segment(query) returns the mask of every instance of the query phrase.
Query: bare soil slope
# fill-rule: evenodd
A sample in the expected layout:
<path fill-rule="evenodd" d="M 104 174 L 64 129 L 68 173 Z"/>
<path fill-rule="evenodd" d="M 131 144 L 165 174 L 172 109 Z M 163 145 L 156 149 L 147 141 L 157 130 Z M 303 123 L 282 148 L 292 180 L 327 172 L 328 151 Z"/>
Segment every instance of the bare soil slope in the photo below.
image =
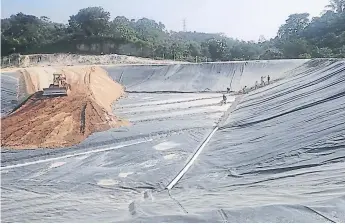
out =
<path fill-rule="evenodd" d="M 26 90 L 29 94 L 33 94 L 31 98 L 12 114 L 2 119 L 1 138 L 1 146 L 5 147 L 21 149 L 38 148 L 50 148 L 71 146 L 80 142 L 94 132 L 106 130 L 113 127 L 119 127 L 128 123 L 120 120 L 112 114 L 111 104 L 118 99 L 124 94 L 124 88 L 119 84 L 113 81 L 102 68 L 91 66 L 83 67 L 36 68 L 20 70 L 26 83 Z M 52 98 L 42 97 L 42 89 L 48 87 L 52 80 L 54 72 L 58 72 L 65 73 L 68 83 L 72 85 L 67 97 L 56 97 Z"/>

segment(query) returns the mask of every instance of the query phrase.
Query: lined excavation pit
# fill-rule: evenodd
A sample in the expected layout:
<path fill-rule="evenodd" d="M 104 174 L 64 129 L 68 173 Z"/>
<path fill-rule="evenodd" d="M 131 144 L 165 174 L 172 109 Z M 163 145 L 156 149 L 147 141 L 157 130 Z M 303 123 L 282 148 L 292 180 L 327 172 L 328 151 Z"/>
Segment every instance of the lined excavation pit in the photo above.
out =
<path fill-rule="evenodd" d="M 92 71 L 90 67 L 80 67 L 28 69 L 22 71 L 22 77 L 27 79 L 25 83 L 41 83 L 27 86 L 35 93 L 48 86 L 51 80 L 42 78 L 55 72 L 68 72 L 67 82 L 73 84 L 67 98 L 42 99 L 35 95 L 11 115 L 3 119 L 11 133 L 7 135 L 7 144 L 15 145 L 16 131 L 10 126 L 18 122 L 18 130 L 29 140 L 37 124 L 47 129 L 42 137 L 56 135 L 57 142 L 50 142 L 54 138 L 46 138 L 41 142 L 35 142 L 34 146 L 65 144 L 66 147 L 57 149 L 19 150 L 2 149 L 1 168 L 2 186 L 2 218 L 4 222 L 43 221 L 52 222 L 134 222 L 205 222 L 344 222 L 345 194 L 344 180 L 345 108 L 345 61 L 332 59 L 315 59 L 311 60 L 282 60 L 171 65 L 119 65 L 99 67 Z M 15 99 L 17 77 L 6 75 L 1 77 L 7 85 L 2 85 L 2 114 L 12 109 L 10 101 Z M 227 105 L 220 104 L 224 92 L 230 87 L 231 91 L 238 92 L 245 86 L 251 88 L 261 77 L 270 75 L 271 83 L 241 95 L 227 94 Z M 20 121 L 26 115 L 31 115 L 28 122 Z M 73 124 L 73 131 L 68 132 L 68 124 Z M 75 141 L 77 145 L 70 147 L 68 141 Z M 104 131 L 112 124 L 119 127 Z M 31 121 L 31 130 L 25 126 Z M 127 89 L 124 96 L 123 89 L 121 85 Z M 46 109 L 50 112 L 41 116 Z"/>

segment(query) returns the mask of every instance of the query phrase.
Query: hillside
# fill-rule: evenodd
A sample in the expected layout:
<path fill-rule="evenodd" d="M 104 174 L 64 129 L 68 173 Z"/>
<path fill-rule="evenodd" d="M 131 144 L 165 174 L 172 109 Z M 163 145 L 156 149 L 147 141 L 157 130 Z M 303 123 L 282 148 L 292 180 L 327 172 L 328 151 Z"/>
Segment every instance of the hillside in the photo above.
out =
<path fill-rule="evenodd" d="M 1 32 L 2 37 L 1 50 L 2 55 L 7 55 L 15 53 L 25 54 L 46 53 L 102 54 L 119 54 L 158 59 L 180 60 L 193 62 L 216 61 L 271 59 L 312 58 L 325 58 L 336 57 L 341 58 L 345 57 L 345 0 L 330 0 L 330 4 L 326 8 L 322 15 L 311 19 L 309 13 L 298 13 L 290 15 L 277 31 L 277 36 L 269 40 L 261 38 L 259 42 L 235 40 L 220 33 L 182 32 L 167 31 L 164 24 L 147 18 L 131 19 L 119 15 L 110 21 L 110 13 L 101 7 L 91 7 L 80 9 L 75 15 L 71 15 L 68 24 L 62 24 L 51 21 L 45 16 L 40 17 L 18 13 L 7 18 L 1 20 Z"/>

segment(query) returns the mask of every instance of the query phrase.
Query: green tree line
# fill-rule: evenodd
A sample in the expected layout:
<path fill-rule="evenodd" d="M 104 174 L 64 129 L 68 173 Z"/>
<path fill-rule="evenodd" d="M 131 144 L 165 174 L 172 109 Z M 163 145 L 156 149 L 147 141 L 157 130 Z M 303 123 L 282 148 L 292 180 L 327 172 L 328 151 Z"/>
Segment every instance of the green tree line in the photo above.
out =
<path fill-rule="evenodd" d="M 118 16 L 111 20 L 110 13 L 101 7 L 90 7 L 82 9 L 74 15 L 70 16 L 68 24 L 55 23 L 45 16 L 41 17 L 19 13 L 1 20 L 1 52 L 3 56 L 15 53 L 25 54 L 34 53 L 80 53 L 80 49 L 76 48 L 77 44 L 105 43 L 112 44 L 113 49 L 110 53 L 114 53 L 161 59 L 169 59 L 191 61 L 219 61 L 242 60 L 300 58 L 345 57 L 345 0 L 330 0 L 330 4 L 326 6 L 324 13 L 318 17 L 310 18 L 308 13 L 291 14 L 280 27 L 275 38 L 268 40 L 262 39 L 258 42 L 250 41 L 243 41 L 227 37 L 221 33 L 181 32 L 168 31 L 163 23 L 146 18 L 136 20 L 127 18 L 123 16 Z"/>

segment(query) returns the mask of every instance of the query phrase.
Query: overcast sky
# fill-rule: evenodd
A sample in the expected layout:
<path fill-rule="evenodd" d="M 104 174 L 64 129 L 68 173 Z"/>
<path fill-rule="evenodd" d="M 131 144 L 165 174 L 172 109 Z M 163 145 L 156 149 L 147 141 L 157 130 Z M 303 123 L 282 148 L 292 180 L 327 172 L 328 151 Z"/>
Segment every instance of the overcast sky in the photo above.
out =
<path fill-rule="evenodd" d="M 82 8 L 92 6 L 101 6 L 111 13 L 112 18 L 121 15 L 131 19 L 137 19 L 145 17 L 159 21 L 165 24 L 168 30 L 172 30 L 179 31 L 183 29 L 183 19 L 186 18 L 186 27 L 188 31 L 213 32 L 221 32 L 226 34 L 227 36 L 245 40 L 257 40 L 261 34 L 268 38 L 274 37 L 279 27 L 286 19 L 289 14 L 307 12 L 314 16 L 319 16 L 322 12 L 329 1 L 327 0 L 1 0 L 1 17 L 4 18 L 16 13 L 21 12 L 38 16 L 47 16 L 54 21 L 67 23 L 70 15 L 75 14 Z"/>

